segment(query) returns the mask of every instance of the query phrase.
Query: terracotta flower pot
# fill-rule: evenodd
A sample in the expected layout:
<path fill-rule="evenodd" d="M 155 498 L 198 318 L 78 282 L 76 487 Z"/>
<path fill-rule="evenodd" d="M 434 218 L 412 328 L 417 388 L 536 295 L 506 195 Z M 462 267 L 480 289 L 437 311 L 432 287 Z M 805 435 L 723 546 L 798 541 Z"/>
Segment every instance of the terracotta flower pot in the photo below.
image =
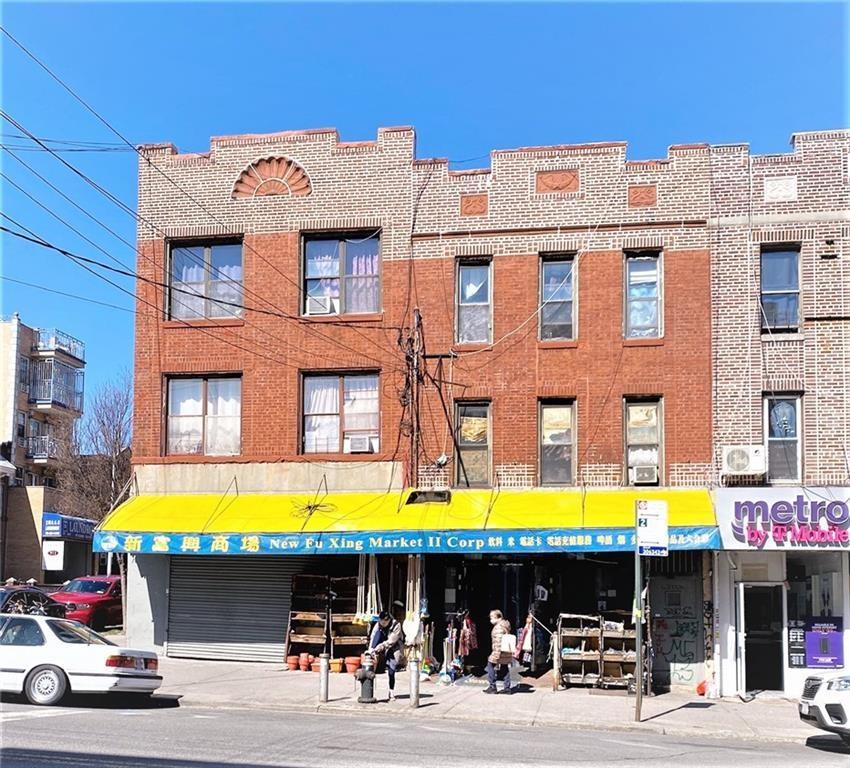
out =
<path fill-rule="evenodd" d="M 340 673 L 343 668 L 343 659 L 340 658 L 336 659 L 330 659 L 330 672 L 335 673 Z"/>
<path fill-rule="evenodd" d="M 355 656 L 350 657 L 345 657 L 344 662 L 345 668 L 347 673 L 352 674 L 358 670 L 361 665 L 361 657 Z"/>
<path fill-rule="evenodd" d="M 286 662 L 288 669 L 293 671 L 299 669 L 299 656 L 295 655 L 286 657 Z"/>

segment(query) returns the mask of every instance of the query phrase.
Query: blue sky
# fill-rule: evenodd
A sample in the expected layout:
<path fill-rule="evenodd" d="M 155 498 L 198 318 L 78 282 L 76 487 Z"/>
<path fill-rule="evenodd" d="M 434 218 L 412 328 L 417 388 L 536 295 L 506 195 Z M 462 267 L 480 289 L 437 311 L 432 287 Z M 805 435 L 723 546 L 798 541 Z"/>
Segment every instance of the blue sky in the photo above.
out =
<path fill-rule="evenodd" d="M 346 141 L 374 138 L 378 125 L 415 125 L 419 157 L 480 158 L 456 164 L 460 167 L 482 167 L 491 148 L 607 140 L 628 140 L 630 159 L 664 157 L 669 143 L 748 141 L 755 153 L 786 152 L 791 131 L 847 127 L 847 8 L 840 4 L 490 4 L 316 5 L 51 3 L 5 3 L 2 24 L 134 142 L 172 141 L 183 151 L 205 151 L 211 135 L 335 126 Z M 133 315 L 0 280 L 3 314 L 18 310 L 29 325 L 58 327 L 87 342 L 89 391 L 132 364 Z M 117 139 L 4 38 L 2 52 L 2 108 L 34 134 L 47 138 L 110 142 Z M 2 236 L 2 275 L 130 308 L 131 298 L 80 270 L 61 255 Z M 134 238 L 134 221 L 45 153 L 13 150 L 80 205 L 131 242 Z M 115 257 L 132 264 L 133 252 L 40 182 L 2 150 L 3 172 Z M 63 156 L 131 206 L 136 204 L 136 164 L 133 152 L 73 152 Z M 2 181 L 2 210 L 46 239 L 78 254 L 104 259 L 104 255 Z M 13 127 L 3 122 L 3 144 L 24 146 Z"/>

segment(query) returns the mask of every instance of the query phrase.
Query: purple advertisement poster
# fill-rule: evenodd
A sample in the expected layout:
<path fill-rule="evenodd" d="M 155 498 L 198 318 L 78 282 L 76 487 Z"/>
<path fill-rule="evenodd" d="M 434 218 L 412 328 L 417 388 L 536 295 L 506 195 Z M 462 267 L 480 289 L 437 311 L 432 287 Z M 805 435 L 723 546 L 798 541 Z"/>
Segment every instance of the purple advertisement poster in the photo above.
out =
<path fill-rule="evenodd" d="M 805 623 L 805 649 L 806 667 L 813 668 L 844 668 L 843 639 L 843 619 L 839 617 L 811 617 Z"/>

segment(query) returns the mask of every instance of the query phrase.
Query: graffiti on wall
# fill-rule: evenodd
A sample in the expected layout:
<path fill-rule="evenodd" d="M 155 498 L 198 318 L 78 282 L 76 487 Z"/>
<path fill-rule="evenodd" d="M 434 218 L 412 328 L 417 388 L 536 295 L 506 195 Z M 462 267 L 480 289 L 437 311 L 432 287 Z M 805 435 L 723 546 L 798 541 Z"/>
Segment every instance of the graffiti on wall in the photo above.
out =
<path fill-rule="evenodd" d="M 656 618 L 653 622 L 653 629 L 656 659 L 661 659 L 670 671 L 670 682 L 674 684 L 684 684 L 696 682 L 697 669 L 696 665 L 702 661 L 698 653 L 699 643 L 699 619 Z"/>
<path fill-rule="evenodd" d="M 669 685 L 694 685 L 702 679 L 702 665 L 706 657 L 702 627 L 706 607 L 698 596 L 698 583 L 693 579 L 665 579 L 656 581 L 653 608 L 652 630 L 656 670 L 662 674 L 661 679 L 666 678 Z"/>

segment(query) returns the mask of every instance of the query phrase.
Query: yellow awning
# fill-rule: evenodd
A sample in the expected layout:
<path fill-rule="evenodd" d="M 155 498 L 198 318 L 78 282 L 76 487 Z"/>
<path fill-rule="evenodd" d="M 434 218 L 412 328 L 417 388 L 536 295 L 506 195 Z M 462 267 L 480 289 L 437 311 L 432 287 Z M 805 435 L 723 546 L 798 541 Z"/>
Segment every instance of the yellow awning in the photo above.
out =
<path fill-rule="evenodd" d="M 450 503 L 405 504 L 411 491 L 384 493 L 335 493 L 317 496 L 313 494 L 141 495 L 128 500 L 107 517 L 98 528 L 100 532 L 239 534 L 260 533 L 268 534 L 391 531 L 550 529 L 580 529 L 633 528 L 635 519 L 635 502 L 639 499 L 667 501 L 670 527 L 694 527 L 717 526 L 709 491 L 694 489 L 638 489 L 592 490 L 535 489 L 530 490 L 452 490 Z"/>

